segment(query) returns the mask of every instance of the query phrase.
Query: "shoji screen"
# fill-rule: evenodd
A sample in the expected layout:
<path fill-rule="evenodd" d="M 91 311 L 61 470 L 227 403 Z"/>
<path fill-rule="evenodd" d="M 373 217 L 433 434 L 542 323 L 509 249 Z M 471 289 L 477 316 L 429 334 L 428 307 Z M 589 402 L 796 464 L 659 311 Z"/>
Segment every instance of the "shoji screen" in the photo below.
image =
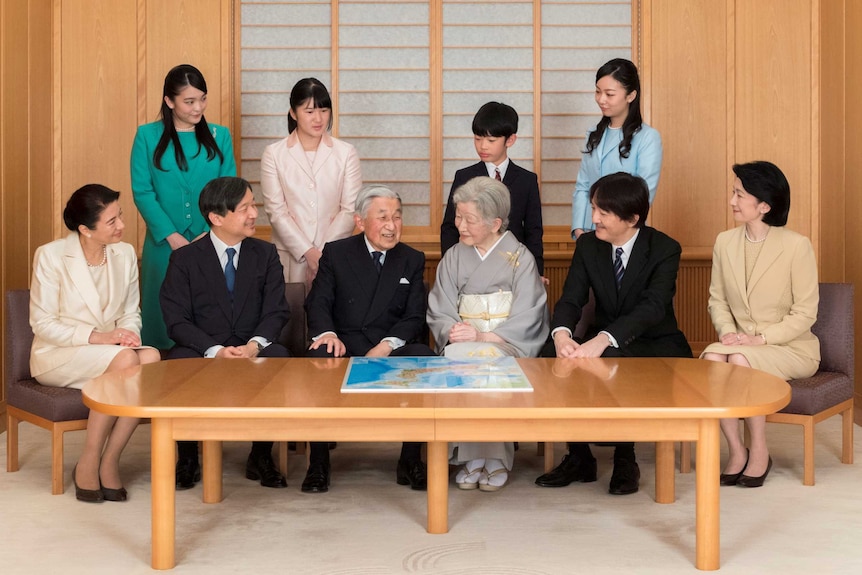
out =
<path fill-rule="evenodd" d="M 612 57 L 632 57 L 632 7 L 629 1 L 453 0 L 285 0 L 268 2 L 243 0 L 241 10 L 241 148 L 243 176 L 255 183 L 259 180 L 259 159 L 265 145 L 285 136 L 289 90 L 299 78 L 315 75 L 331 89 L 336 114 L 333 134 L 353 143 L 359 151 L 365 181 L 385 183 L 399 191 L 404 199 L 408 240 L 434 243 L 455 169 L 477 162 L 470 129 L 473 114 L 483 103 L 493 100 L 511 104 L 520 114 L 519 138 L 509 153 L 514 161 L 540 174 L 547 236 L 567 237 L 572 193 L 586 130 L 598 121 L 598 110 L 593 100 L 594 74 L 597 67 Z"/>

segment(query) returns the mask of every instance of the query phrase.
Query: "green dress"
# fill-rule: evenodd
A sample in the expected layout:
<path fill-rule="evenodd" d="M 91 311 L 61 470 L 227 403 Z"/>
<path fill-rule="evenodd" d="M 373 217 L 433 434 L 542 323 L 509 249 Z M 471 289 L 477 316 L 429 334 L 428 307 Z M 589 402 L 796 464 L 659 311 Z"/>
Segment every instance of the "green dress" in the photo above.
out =
<path fill-rule="evenodd" d="M 211 160 L 207 160 L 206 148 L 199 149 L 195 132 L 177 132 L 188 164 L 188 171 L 181 171 L 176 163 L 173 144 L 169 143 L 162 158 L 162 171 L 153 164 L 154 151 L 163 131 L 163 125 L 160 121 L 139 126 L 135 137 L 131 154 L 131 179 L 134 201 L 147 227 L 141 262 L 141 307 L 143 324 L 141 335 L 143 344 L 162 349 L 170 349 L 174 343 L 168 338 L 159 303 L 159 294 L 172 250 L 165 238 L 176 231 L 190 241 L 210 228 L 198 208 L 198 199 L 203 186 L 216 177 L 237 175 L 231 137 L 227 128 L 212 123 L 209 127 L 224 157 L 222 162 L 217 155 Z"/>

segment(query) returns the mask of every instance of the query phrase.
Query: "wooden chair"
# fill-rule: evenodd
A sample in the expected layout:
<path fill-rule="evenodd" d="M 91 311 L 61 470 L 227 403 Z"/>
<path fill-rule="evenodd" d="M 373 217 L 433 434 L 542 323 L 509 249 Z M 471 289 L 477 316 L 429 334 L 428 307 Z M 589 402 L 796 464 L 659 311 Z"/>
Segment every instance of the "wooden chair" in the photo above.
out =
<path fill-rule="evenodd" d="M 812 377 L 788 381 L 793 391 L 790 404 L 779 412 L 766 417 L 767 422 L 796 424 L 803 427 L 803 485 L 813 486 L 815 482 L 814 447 L 814 429 L 816 424 L 837 414 L 842 414 L 842 450 L 841 461 L 846 464 L 853 464 L 854 358 L 854 292 L 852 284 L 819 283 L 820 299 L 817 320 L 811 330 L 819 338 L 821 350 L 821 363 L 817 372 Z M 690 444 L 684 442 L 681 449 L 680 472 L 690 471 Z"/>
<path fill-rule="evenodd" d="M 7 434 L 7 472 L 14 472 L 19 470 L 18 451 L 18 424 L 22 420 L 50 431 L 52 436 L 51 452 L 52 456 L 52 494 L 64 493 L 64 434 L 69 431 L 86 430 L 89 411 L 82 401 L 81 391 L 77 389 L 42 386 L 31 377 L 29 366 L 30 349 L 34 335 L 29 324 L 29 290 L 9 290 L 6 295 L 6 331 L 5 380 L 7 404 L 6 412 Z"/>

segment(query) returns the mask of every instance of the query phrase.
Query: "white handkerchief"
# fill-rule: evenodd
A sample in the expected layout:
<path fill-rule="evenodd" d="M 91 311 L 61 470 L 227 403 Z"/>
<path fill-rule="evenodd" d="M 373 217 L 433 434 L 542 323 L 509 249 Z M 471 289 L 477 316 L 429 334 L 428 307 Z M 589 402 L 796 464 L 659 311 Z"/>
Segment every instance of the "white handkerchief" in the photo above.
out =
<path fill-rule="evenodd" d="M 410 283 L 407 278 L 403 277 L 399 280 L 399 284 L 405 284 L 409 285 Z"/>

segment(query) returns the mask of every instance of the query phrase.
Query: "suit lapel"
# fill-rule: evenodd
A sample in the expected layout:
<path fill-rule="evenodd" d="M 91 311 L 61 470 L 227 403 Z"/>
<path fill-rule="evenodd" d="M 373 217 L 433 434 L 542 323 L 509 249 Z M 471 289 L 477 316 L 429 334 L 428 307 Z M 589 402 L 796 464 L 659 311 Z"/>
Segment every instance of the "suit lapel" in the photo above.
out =
<path fill-rule="evenodd" d="M 363 297 L 361 301 L 368 302 L 373 302 L 379 277 L 373 263 L 366 246 L 363 233 L 351 237 L 351 242 L 348 262 L 355 278 L 358 286 L 363 292 Z M 384 270 L 388 265 L 388 260 L 389 254 L 384 264 Z"/>
<path fill-rule="evenodd" d="M 242 243 L 240 251 L 239 264 L 237 269 L 232 308 L 233 313 L 238 316 L 241 312 L 252 287 L 252 282 L 255 275 L 254 270 L 258 269 L 260 256 L 256 245 L 252 242 L 245 240 Z M 225 283 L 225 293 L 227 293 L 226 282 Z"/>
<path fill-rule="evenodd" d="M 779 257 L 783 250 L 783 246 L 780 236 L 780 229 L 776 228 L 770 228 L 769 232 L 758 256 L 751 276 L 747 286 L 747 294 L 750 295 L 753 289 L 771 266 Z"/>
<path fill-rule="evenodd" d="M 616 310 L 618 306 L 619 297 L 616 286 L 611 257 L 611 244 L 600 240 L 596 240 L 597 249 L 595 266 L 596 264 L 599 285 L 593 290 L 597 298 L 602 297 L 598 294 L 604 294 L 609 297 L 612 305 L 608 307 Z"/>
<path fill-rule="evenodd" d="M 85 304 L 93 316 L 101 323 L 104 314 L 100 308 L 98 292 L 91 275 L 87 267 L 87 263 L 77 233 L 72 233 L 67 236 L 65 241 L 63 263 L 69 276 L 72 280 Z"/>
<path fill-rule="evenodd" d="M 125 264 L 123 255 L 116 244 L 107 246 L 108 254 L 107 266 L 109 287 L 108 286 L 110 296 L 108 306 L 105 312 L 105 317 L 113 317 L 119 314 L 119 308 L 125 305 L 125 297 L 118 297 L 125 295 L 127 281 L 126 274 L 127 267 Z"/>
<path fill-rule="evenodd" d="M 312 168 L 312 172 L 316 175 L 329 159 L 332 154 L 333 148 L 331 139 L 328 134 L 324 133 L 316 151 Z"/>
<path fill-rule="evenodd" d="M 737 230 L 737 232 L 729 241 L 726 246 L 726 251 L 723 260 L 728 263 L 733 282 L 737 285 L 738 294 L 746 293 L 745 265 L 744 226 L 740 226 Z"/>
<path fill-rule="evenodd" d="M 295 130 L 288 138 L 287 142 L 286 142 L 288 153 L 293 159 L 295 163 L 310 179 L 314 179 L 314 171 L 311 165 L 309 164 L 307 156 L 300 143 Z"/>
<path fill-rule="evenodd" d="M 201 275 L 205 281 L 217 287 L 213 288 L 217 291 L 219 304 L 223 312 L 228 319 L 233 323 L 233 308 L 230 296 L 227 289 L 224 273 L 214 246 L 209 233 L 205 236 L 192 244 L 199 251 L 197 260 Z M 245 254 L 241 254 L 240 259 L 241 263 Z M 237 282 L 239 282 L 239 274 L 237 274 Z"/>
<path fill-rule="evenodd" d="M 402 275 L 403 265 L 404 260 L 402 251 L 399 243 L 395 247 L 387 251 L 384 264 L 375 287 L 374 295 L 366 315 L 366 321 L 369 322 L 383 313 L 389 306 Z"/>
<path fill-rule="evenodd" d="M 621 284 L 619 291 L 618 302 L 622 303 L 630 290 L 636 278 L 640 277 L 649 260 L 650 254 L 650 231 L 642 227 L 632 248 Z"/>

